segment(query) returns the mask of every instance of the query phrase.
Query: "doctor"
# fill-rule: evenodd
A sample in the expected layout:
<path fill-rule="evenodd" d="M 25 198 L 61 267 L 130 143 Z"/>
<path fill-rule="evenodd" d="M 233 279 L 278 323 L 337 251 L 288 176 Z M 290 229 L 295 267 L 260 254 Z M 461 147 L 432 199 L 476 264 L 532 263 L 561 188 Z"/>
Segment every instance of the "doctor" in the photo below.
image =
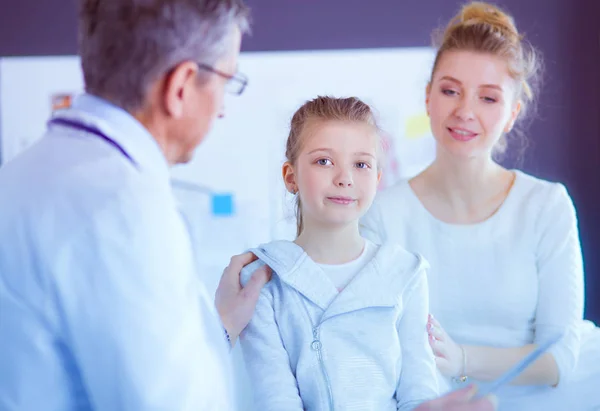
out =
<path fill-rule="evenodd" d="M 223 116 L 223 93 L 242 94 L 247 80 L 236 71 L 242 33 L 248 29 L 248 10 L 241 0 L 213 0 L 113 1 L 82 0 L 80 14 L 80 51 L 86 91 L 70 108 L 54 116 L 42 140 L 0 170 L 0 410 L 217 410 L 234 410 L 230 363 L 226 341 L 233 343 L 250 318 L 261 288 L 268 279 L 268 272 L 259 272 L 245 290 L 239 286 L 239 271 L 255 257 L 249 254 L 233 257 L 223 275 L 214 304 L 195 273 L 192 248 L 169 184 L 169 166 L 187 162 L 210 129 L 215 118 Z M 466 404 L 471 394 L 465 391 L 427 405 L 423 409 L 492 410 L 490 401 Z"/>
<path fill-rule="evenodd" d="M 216 300 L 224 328 L 219 322 L 212 297 L 208 296 L 194 269 L 193 250 L 170 188 L 169 166 L 189 161 L 196 146 L 203 140 L 216 117 L 222 116 L 224 91 L 240 94 L 247 81 L 235 72 L 241 37 L 248 26 L 248 11 L 242 1 L 81 1 L 80 51 L 86 91 L 69 109 L 53 117 L 44 136 L 34 147 L 0 169 L 0 410 L 229 410 L 234 408 L 227 338 L 233 342 L 251 316 L 258 293 L 267 278 L 263 271 L 245 291 L 240 289 L 238 277 L 241 267 L 252 259 L 250 255 L 234 257 L 223 278 Z"/>

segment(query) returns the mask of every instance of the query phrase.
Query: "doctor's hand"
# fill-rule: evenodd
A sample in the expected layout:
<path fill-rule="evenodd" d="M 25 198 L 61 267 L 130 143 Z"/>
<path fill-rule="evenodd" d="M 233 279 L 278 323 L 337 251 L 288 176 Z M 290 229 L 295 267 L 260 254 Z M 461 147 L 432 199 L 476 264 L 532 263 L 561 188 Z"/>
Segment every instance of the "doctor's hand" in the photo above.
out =
<path fill-rule="evenodd" d="M 424 403 L 417 407 L 414 411 L 432 411 L 436 410 L 443 411 L 493 411 L 497 409 L 497 400 L 495 396 L 490 396 L 475 400 L 472 399 L 477 391 L 476 387 L 473 385 L 460 390 L 452 392 L 440 398 Z"/>
<path fill-rule="evenodd" d="M 428 340 L 435 356 L 435 360 L 438 368 L 443 375 L 447 377 L 458 377 L 467 372 L 463 368 L 464 365 L 463 350 L 445 331 L 437 320 L 430 314 L 427 325 L 428 336 Z"/>
<path fill-rule="evenodd" d="M 240 283 L 240 273 L 243 267 L 258 258 L 249 252 L 244 254 L 234 256 L 224 271 L 217 289 L 215 297 L 215 304 L 222 322 L 230 337 L 232 347 L 239 335 L 249 322 L 253 315 L 262 287 L 270 280 L 271 274 L 270 270 L 266 265 L 254 272 L 251 278 L 244 288 Z"/>

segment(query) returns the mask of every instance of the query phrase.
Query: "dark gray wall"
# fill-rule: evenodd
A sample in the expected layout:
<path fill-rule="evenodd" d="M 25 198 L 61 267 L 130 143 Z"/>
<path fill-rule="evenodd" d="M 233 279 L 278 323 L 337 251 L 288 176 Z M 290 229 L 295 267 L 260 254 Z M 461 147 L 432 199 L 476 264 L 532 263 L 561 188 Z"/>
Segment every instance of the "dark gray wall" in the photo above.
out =
<path fill-rule="evenodd" d="M 527 131 L 531 146 L 524 158 L 523 169 L 540 177 L 561 181 L 566 184 L 574 200 L 578 213 L 586 267 L 588 317 L 600 322 L 600 33 L 600 0 L 499 0 L 495 3 L 506 7 L 515 17 L 519 27 L 542 53 L 546 64 L 544 84 L 539 95 L 538 114 Z M 388 0 L 247 0 L 253 10 L 254 22 L 253 35 L 245 39 L 244 50 L 249 51 L 413 46 L 429 45 L 430 31 L 448 21 L 462 2 L 454 0 L 424 0 L 414 1 Z M 76 23 L 75 0 L 22 0 L 16 1 L 0 0 L 0 55 L 56 55 L 76 53 Z"/>

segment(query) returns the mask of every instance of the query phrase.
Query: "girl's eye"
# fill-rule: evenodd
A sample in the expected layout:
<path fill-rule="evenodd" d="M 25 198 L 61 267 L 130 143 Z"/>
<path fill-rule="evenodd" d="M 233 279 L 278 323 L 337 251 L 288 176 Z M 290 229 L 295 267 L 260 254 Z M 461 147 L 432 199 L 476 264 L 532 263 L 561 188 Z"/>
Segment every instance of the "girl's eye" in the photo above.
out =
<path fill-rule="evenodd" d="M 370 167 L 368 163 L 364 162 L 359 162 L 357 163 L 356 164 L 357 168 L 368 168 Z"/>
<path fill-rule="evenodd" d="M 317 162 L 320 166 L 321 165 L 326 166 L 331 164 L 331 161 L 328 159 L 321 159 L 317 160 Z"/>

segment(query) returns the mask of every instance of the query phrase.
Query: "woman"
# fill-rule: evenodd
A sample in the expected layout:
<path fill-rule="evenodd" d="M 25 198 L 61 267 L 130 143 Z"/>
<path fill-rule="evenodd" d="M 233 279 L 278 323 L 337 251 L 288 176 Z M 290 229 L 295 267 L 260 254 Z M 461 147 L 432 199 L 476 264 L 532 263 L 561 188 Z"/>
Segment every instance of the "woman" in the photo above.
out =
<path fill-rule="evenodd" d="M 511 410 L 587 410 L 600 409 L 600 332 L 592 324 L 583 322 L 583 268 L 575 210 L 564 186 L 535 178 L 517 170 L 507 170 L 494 161 L 493 154 L 505 146 L 504 136 L 510 132 L 533 98 L 530 83 L 536 73 L 536 55 L 523 41 L 511 17 L 495 7 L 484 3 L 470 3 L 450 22 L 443 35 L 427 89 L 427 109 L 436 143 L 436 160 L 419 175 L 382 192 L 363 221 L 363 233 L 378 241 L 396 241 L 410 250 L 424 255 L 432 266 L 428 273 L 432 315 L 428 328 L 439 371 L 447 378 L 448 388 L 472 379 L 483 384 L 497 378 L 541 343 L 562 334 L 560 341 L 500 393 L 500 409 Z"/>

